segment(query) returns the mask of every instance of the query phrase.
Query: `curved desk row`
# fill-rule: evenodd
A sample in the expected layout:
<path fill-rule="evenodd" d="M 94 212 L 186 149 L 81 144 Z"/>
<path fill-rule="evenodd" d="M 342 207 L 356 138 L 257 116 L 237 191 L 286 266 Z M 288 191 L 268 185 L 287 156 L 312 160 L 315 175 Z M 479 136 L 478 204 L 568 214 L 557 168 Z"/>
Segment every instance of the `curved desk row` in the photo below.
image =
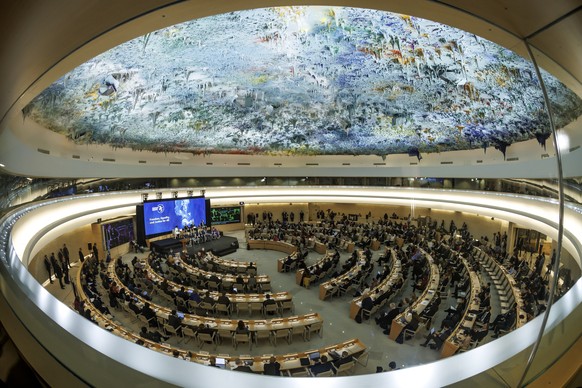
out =
<path fill-rule="evenodd" d="M 302 333 L 305 329 L 313 324 L 322 324 L 324 320 L 316 313 L 306 314 L 306 315 L 283 318 L 255 320 L 243 320 L 251 332 L 265 332 L 270 335 L 273 331 L 285 330 L 289 331 L 289 336 L 291 331 L 295 331 L 299 328 Z M 209 317 L 204 317 L 193 314 L 184 314 L 182 321 L 182 325 L 193 329 L 194 331 L 201 323 L 219 331 L 235 331 L 238 320 L 225 319 Z M 167 307 L 158 305 L 146 300 L 139 295 L 133 294 L 137 300 L 136 305 L 141 309 L 148 302 L 156 314 L 158 323 L 166 324 L 172 309 Z M 262 309 L 262 303 L 265 299 L 264 296 L 251 297 L 242 294 L 240 299 L 232 298 L 230 303 L 237 304 L 245 303 L 249 305 L 253 303 L 258 304 Z M 272 299 L 280 302 L 291 299 L 286 299 L 287 293 L 281 293 L 279 294 L 274 294 Z M 120 284 L 122 284 L 110 265 L 108 268 L 108 275 Z"/>
<path fill-rule="evenodd" d="M 289 254 L 293 253 L 297 251 L 297 247 L 293 245 L 286 242 L 281 241 L 265 240 L 247 240 L 248 249 L 260 249 L 273 250 L 283 252 Z"/>
<path fill-rule="evenodd" d="M 215 276 L 223 282 L 235 284 L 238 276 L 241 276 L 246 284 L 251 276 L 255 277 L 257 284 L 270 285 L 270 277 L 267 275 L 256 275 L 258 276 L 243 274 L 236 275 L 210 271 L 204 270 L 197 267 L 191 265 L 184 261 L 180 259 L 177 263 L 188 275 L 195 277 L 203 277 L 209 280 L 211 276 Z M 171 266 L 167 266 L 171 268 Z"/>
<path fill-rule="evenodd" d="M 481 291 L 481 286 L 479 278 L 476 272 L 472 270 L 464 256 L 460 258 L 469 276 L 470 282 L 470 298 L 468 298 L 468 304 L 458 325 L 444 343 L 441 350 L 441 357 L 448 357 L 454 355 L 459 349 L 464 341 L 465 337 L 462 333 L 465 329 L 472 329 L 474 326 L 477 318 L 476 314 L 469 312 L 479 310 L 480 306 L 480 301 L 478 296 Z"/>
<path fill-rule="evenodd" d="M 391 254 L 391 259 L 392 267 L 390 273 L 386 276 L 382 282 L 378 284 L 375 288 L 370 291 L 369 295 L 375 302 L 379 296 L 389 291 L 393 286 L 397 282 L 398 278 L 402 276 L 401 261 L 397 259 L 394 251 L 390 248 Z M 361 307 L 362 301 L 366 295 L 361 296 L 353 299 L 350 304 L 350 318 L 354 320 Z M 388 299 L 384 300 L 388 302 Z"/>
<path fill-rule="evenodd" d="M 243 305 L 250 310 L 252 303 L 258 303 L 262 304 L 266 299 L 266 294 L 227 294 L 231 302 L 238 310 Z M 179 291 L 183 286 L 186 292 L 201 292 L 206 290 L 199 290 L 191 287 L 187 287 L 166 279 L 152 269 L 148 266 L 145 267 L 149 275 L 153 278 L 152 280 L 158 285 L 165 280 L 171 286 L 173 291 Z M 271 293 L 270 297 L 278 303 L 282 303 L 284 301 L 292 301 L 292 295 L 287 292 Z M 216 291 L 210 291 L 210 298 L 211 296 L 216 302 L 222 293 Z M 116 273 L 110 268 L 108 272 L 112 276 L 121 284 L 120 280 L 117 277 Z"/>
<path fill-rule="evenodd" d="M 499 264 L 496 260 L 479 248 L 474 248 L 475 257 L 481 262 L 492 278 L 494 284 L 499 294 L 499 297 L 501 302 L 502 312 L 506 311 L 512 304 L 512 302 L 515 302 L 516 314 L 516 328 L 522 327 L 527 321 L 527 314 L 524 309 L 524 303 L 521 297 L 521 292 L 516 280 L 507 270 L 504 266 Z"/>
<path fill-rule="evenodd" d="M 139 341 L 145 347 L 174 358 L 174 351 L 178 352 L 180 358 L 205 365 L 210 365 L 210 359 L 220 357 L 226 359 L 228 368 L 235 368 L 235 360 L 251 361 L 251 369 L 256 373 L 264 373 L 264 364 L 268 363 L 272 355 L 254 356 L 219 354 L 211 354 L 205 351 L 193 351 L 171 346 L 167 344 L 154 342 L 144 338 L 138 334 L 119 324 L 113 319 L 105 315 L 95 308 L 84 292 L 81 282 L 80 270 L 76 278 L 77 289 L 80 290 L 79 295 L 86 308 L 90 309 L 92 318 L 98 326 L 122 338 L 135 343 Z M 286 372 L 290 375 L 295 371 L 300 371 L 305 369 L 300 360 L 308 357 L 310 353 L 318 352 L 322 355 L 327 355 L 331 361 L 330 351 L 341 355 L 345 350 L 352 357 L 356 359 L 366 352 L 366 347 L 359 339 L 351 339 L 340 343 L 316 349 L 274 356 L 280 364 L 280 370 Z M 307 328 L 312 325 L 324 323 L 318 313 L 313 313 L 302 316 L 298 316 L 282 319 L 249 321 L 248 325 L 251 333 L 257 337 L 259 332 L 271 332 L 282 330 L 289 330 L 290 335 L 295 328 Z M 236 329 L 238 320 L 229 320 L 223 319 L 217 321 L 215 326 L 209 325 L 220 331 L 230 331 L 231 335 Z"/>
<path fill-rule="evenodd" d="M 345 280 L 354 278 L 357 274 L 367 262 L 367 259 L 365 258 L 362 250 L 357 251 L 358 257 L 356 264 L 351 268 L 343 274 L 339 276 L 329 280 L 319 285 L 319 299 L 324 300 L 334 292 L 338 284 Z"/>
<path fill-rule="evenodd" d="M 328 251 L 324 256 L 317 260 L 317 262 L 309 266 L 308 269 L 311 276 L 314 276 L 313 271 L 316 266 L 322 266 L 328 261 L 333 260 L 334 251 Z M 303 278 L 304 270 L 302 269 L 296 270 L 295 279 L 297 285 L 301 285 L 301 279 Z M 318 279 L 312 280 L 313 283 L 321 279 L 321 277 L 326 276 L 326 273 L 321 273 Z M 336 267 L 334 266 L 328 270 L 332 270 Z"/>
<path fill-rule="evenodd" d="M 405 310 L 393 319 L 390 329 L 389 338 L 395 341 L 409 321 L 407 319 L 407 315 L 413 311 L 420 315 L 432 300 L 438 291 L 440 278 L 439 270 L 432 257 L 426 251 L 421 250 L 430 267 L 429 283 L 424 291 L 410 307 Z"/>
<path fill-rule="evenodd" d="M 285 267 L 285 263 L 288 257 L 292 258 L 291 259 L 291 260 L 288 264 L 289 270 L 296 267 L 297 265 L 297 261 L 301 258 L 298 252 L 294 252 L 286 256 L 278 259 L 277 262 L 277 271 L 280 272 L 284 272 Z"/>
<path fill-rule="evenodd" d="M 211 263 L 223 270 L 223 272 L 229 273 L 230 272 L 235 272 L 239 274 L 256 275 L 256 269 L 254 265 L 252 271 L 250 267 L 251 262 L 247 261 L 242 261 L 230 259 L 225 259 L 218 256 L 211 252 L 206 252 L 205 257 L 201 260 L 205 260 L 209 263 Z"/>

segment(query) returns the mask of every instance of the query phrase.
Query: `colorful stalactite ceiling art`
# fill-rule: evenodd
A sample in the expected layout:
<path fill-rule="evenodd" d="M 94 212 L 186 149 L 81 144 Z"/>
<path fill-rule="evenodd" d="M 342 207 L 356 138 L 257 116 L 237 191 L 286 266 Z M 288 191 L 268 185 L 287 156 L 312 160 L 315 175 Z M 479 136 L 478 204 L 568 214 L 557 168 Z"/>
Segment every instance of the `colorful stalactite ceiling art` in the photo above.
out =
<path fill-rule="evenodd" d="M 94 143 L 160 152 L 173 152 L 302 155 L 383 155 L 415 151 L 415 155 L 452 150 L 487 148 L 504 149 L 513 143 L 533 139 L 545 139 L 550 131 L 537 78 L 531 64 L 512 52 L 477 36 L 428 20 L 367 9 L 316 7 L 286 7 L 243 11 L 199 19 L 166 28 L 129 41 L 98 56 L 68 73 L 35 98 L 23 111 L 25 117 L 83 144 Z M 553 77 L 544 72 L 559 129 L 582 115 L 582 100 Z"/>

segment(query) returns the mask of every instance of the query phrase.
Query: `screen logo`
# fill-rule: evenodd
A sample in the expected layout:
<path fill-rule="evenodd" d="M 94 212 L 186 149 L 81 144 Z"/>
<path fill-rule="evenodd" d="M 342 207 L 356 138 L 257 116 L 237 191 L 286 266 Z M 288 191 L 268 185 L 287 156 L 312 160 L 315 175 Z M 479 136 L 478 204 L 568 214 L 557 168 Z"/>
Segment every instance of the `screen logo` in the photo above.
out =
<path fill-rule="evenodd" d="M 163 204 L 158 204 L 157 206 L 153 206 L 151 210 L 153 211 L 151 212 L 159 212 L 157 213 L 162 214 L 164 212 L 164 208 Z"/>

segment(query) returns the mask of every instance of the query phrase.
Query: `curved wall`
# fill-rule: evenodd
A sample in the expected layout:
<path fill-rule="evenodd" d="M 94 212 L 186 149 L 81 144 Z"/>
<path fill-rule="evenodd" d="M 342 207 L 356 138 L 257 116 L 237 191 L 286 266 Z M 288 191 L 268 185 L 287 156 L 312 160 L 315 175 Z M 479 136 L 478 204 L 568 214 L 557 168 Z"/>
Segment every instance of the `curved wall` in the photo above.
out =
<path fill-rule="evenodd" d="M 109 384 L 157 385 L 161 383 L 184 386 L 206 386 L 219 381 L 221 385 L 254 386 L 268 382 L 272 377 L 232 373 L 174 359 L 130 343 L 96 327 L 50 295 L 28 272 L 25 264 L 51 239 L 105 215 L 128 214 L 141 199 L 141 191 L 72 197 L 32 204 L 11 213 L 2 220 L 3 231 L 0 237 L 3 264 L 0 268 L 2 293 L 0 309 L 12 324 L 6 327 L 19 348 L 38 349 L 39 353 L 24 352 L 24 356 L 50 385 L 62 385 L 66 378 L 97 386 Z M 318 202 L 388 204 L 446 209 L 497 217 L 537 230 L 557 239 L 557 205 L 550 200 L 511 195 L 440 190 L 309 187 L 301 189 L 271 187 L 267 188 L 226 188 L 206 189 L 206 195 L 216 204 L 243 200 L 248 203 Z M 276 379 L 280 387 L 345 386 L 377 387 L 386 384 L 398 386 L 441 386 L 466 383 L 466 379 L 479 384 L 516 386 L 541 323 L 541 316 L 516 331 L 472 351 L 434 363 L 383 374 L 317 379 L 304 378 Z M 568 293 L 554 304 L 539 354 L 525 382 L 544 370 L 580 336 L 579 322 L 582 315 L 582 281 L 579 280 Z M 582 254 L 582 238 L 577 231 L 582 230 L 582 209 L 566 208 L 564 222 L 564 246 L 580 266 Z M 51 363 L 59 370 L 46 370 Z M 178 192 L 185 196 L 186 188 Z M 169 191 L 163 196 L 171 197 Z"/>

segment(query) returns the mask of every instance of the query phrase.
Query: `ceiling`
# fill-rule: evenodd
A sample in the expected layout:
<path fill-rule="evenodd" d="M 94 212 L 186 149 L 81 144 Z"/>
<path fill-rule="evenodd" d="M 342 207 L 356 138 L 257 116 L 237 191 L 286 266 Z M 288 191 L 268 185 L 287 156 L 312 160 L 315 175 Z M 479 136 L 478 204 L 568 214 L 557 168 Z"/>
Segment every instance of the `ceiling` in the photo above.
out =
<path fill-rule="evenodd" d="M 555 152 L 543 105 L 543 98 L 530 62 L 484 39 L 488 39 L 527 58 L 526 38 L 537 62 L 550 73 L 544 74 L 557 128 L 563 128 L 559 141 L 567 176 L 578 176 L 580 163 L 582 72 L 582 6 L 580 1 L 556 1 L 549 7 L 542 1 L 503 1 L 481 3 L 419 1 L 401 2 L 350 1 L 318 3 L 390 10 L 398 14 L 335 7 L 264 9 L 217 16 L 168 27 L 194 18 L 236 10 L 274 5 L 263 1 L 215 3 L 205 1 L 157 2 L 74 1 L 60 0 L 49 4 L 24 1 L 3 3 L 0 45 L 4 60 L 0 64 L 2 93 L 0 100 L 0 162 L 8 173 L 37 176 L 288 176 L 382 176 L 555 177 Z M 467 33 L 434 22 L 438 21 L 471 32 Z M 308 2 L 275 2 L 276 6 Z M 406 18 L 399 13 L 430 19 Z"/>

